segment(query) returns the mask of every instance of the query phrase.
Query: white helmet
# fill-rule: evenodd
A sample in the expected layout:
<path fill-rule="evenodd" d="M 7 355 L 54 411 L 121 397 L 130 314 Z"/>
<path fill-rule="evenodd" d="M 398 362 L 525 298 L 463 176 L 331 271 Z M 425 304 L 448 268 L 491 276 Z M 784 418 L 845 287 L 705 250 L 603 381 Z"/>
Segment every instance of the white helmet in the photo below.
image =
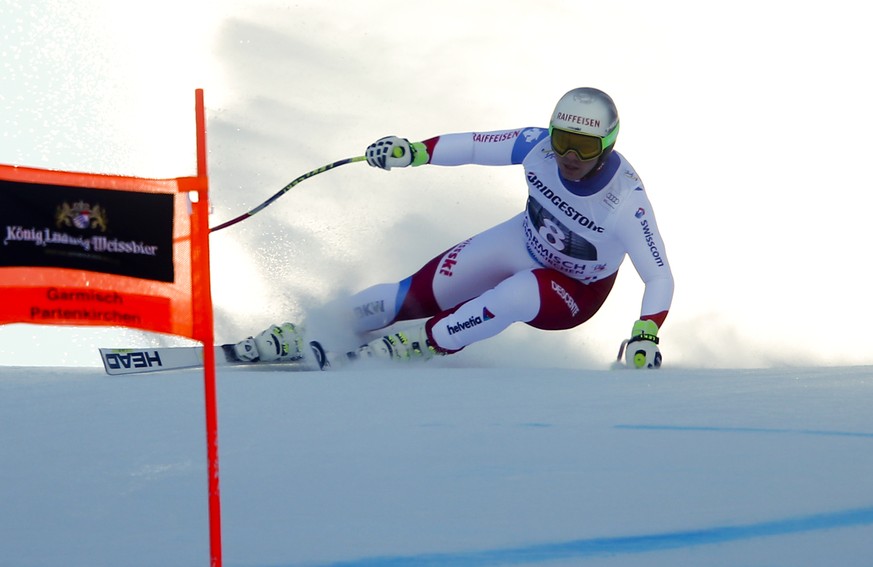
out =
<path fill-rule="evenodd" d="M 601 140 L 601 160 L 605 159 L 611 151 L 616 140 L 619 129 L 619 116 L 614 102 L 606 93 L 594 88 L 583 87 L 574 89 L 565 94 L 558 102 L 552 114 L 550 125 L 550 133 L 554 134 L 554 130 L 580 134 L 597 137 Z"/>
<path fill-rule="evenodd" d="M 565 94 L 558 102 L 552 115 L 550 126 L 558 129 L 606 138 L 617 134 L 619 123 L 619 116 L 613 100 L 605 93 L 597 89 L 584 87 L 574 89 Z"/>

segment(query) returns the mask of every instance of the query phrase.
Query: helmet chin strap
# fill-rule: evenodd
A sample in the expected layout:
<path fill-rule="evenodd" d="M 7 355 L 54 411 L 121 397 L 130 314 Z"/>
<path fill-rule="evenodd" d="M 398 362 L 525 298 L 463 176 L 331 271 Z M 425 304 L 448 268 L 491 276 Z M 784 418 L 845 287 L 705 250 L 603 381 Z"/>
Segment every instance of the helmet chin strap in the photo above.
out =
<path fill-rule="evenodd" d="M 581 178 L 580 180 L 585 179 L 594 175 L 598 173 L 604 166 L 611 155 L 613 150 L 613 146 L 608 146 L 598 158 L 597 163 L 594 168 Z"/>

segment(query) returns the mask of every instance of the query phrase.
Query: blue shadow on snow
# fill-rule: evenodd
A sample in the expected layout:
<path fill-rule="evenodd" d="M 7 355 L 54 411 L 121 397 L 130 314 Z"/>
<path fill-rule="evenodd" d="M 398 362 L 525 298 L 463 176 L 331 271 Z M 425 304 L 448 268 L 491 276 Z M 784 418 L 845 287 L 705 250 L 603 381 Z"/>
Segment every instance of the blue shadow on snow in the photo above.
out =
<path fill-rule="evenodd" d="M 731 433 L 774 434 L 809 435 L 818 436 L 873 438 L 873 433 L 820 430 L 768 428 L 736 427 L 694 426 L 652 425 L 615 425 L 616 429 L 655 431 L 722 432 Z"/>
<path fill-rule="evenodd" d="M 583 539 L 566 542 L 472 552 L 442 553 L 405 556 L 389 556 L 369 558 L 317 565 L 336 567 L 348 567 L 463 566 L 476 567 L 599 557 L 626 554 L 635 554 L 776 536 L 823 530 L 861 526 L 873 524 L 873 506 L 830 513 L 825 513 L 737 526 L 727 526 L 668 533 L 633 536 Z"/>

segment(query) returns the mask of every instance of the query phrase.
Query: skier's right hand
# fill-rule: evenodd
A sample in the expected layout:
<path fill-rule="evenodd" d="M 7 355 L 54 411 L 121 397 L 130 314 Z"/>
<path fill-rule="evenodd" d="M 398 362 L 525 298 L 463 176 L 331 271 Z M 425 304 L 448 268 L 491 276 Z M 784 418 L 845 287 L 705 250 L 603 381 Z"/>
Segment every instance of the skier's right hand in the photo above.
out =
<path fill-rule="evenodd" d="M 406 167 L 412 164 L 414 155 L 410 144 L 408 140 L 394 136 L 388 136 L 380 139 L 368 146 L 365 153 L 367 163 L 371 166 L 389 170 L 393 167 Z"/>

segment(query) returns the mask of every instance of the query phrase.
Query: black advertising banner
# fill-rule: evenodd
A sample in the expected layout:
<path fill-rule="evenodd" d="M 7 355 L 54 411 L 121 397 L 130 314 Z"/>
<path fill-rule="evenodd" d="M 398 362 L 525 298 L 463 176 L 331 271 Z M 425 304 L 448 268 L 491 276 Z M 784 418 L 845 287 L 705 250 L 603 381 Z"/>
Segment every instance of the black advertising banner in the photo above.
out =
<path fill-rule="evenodd" d="M 91 271 L 165 282 L 174 282 L 173 232 L 174 196 L 170 194 L 93 189 L 0 180 L 0 193 L 3 197 L 3 204 L 0 208 L 0 267 L 52 267 Z"/>

